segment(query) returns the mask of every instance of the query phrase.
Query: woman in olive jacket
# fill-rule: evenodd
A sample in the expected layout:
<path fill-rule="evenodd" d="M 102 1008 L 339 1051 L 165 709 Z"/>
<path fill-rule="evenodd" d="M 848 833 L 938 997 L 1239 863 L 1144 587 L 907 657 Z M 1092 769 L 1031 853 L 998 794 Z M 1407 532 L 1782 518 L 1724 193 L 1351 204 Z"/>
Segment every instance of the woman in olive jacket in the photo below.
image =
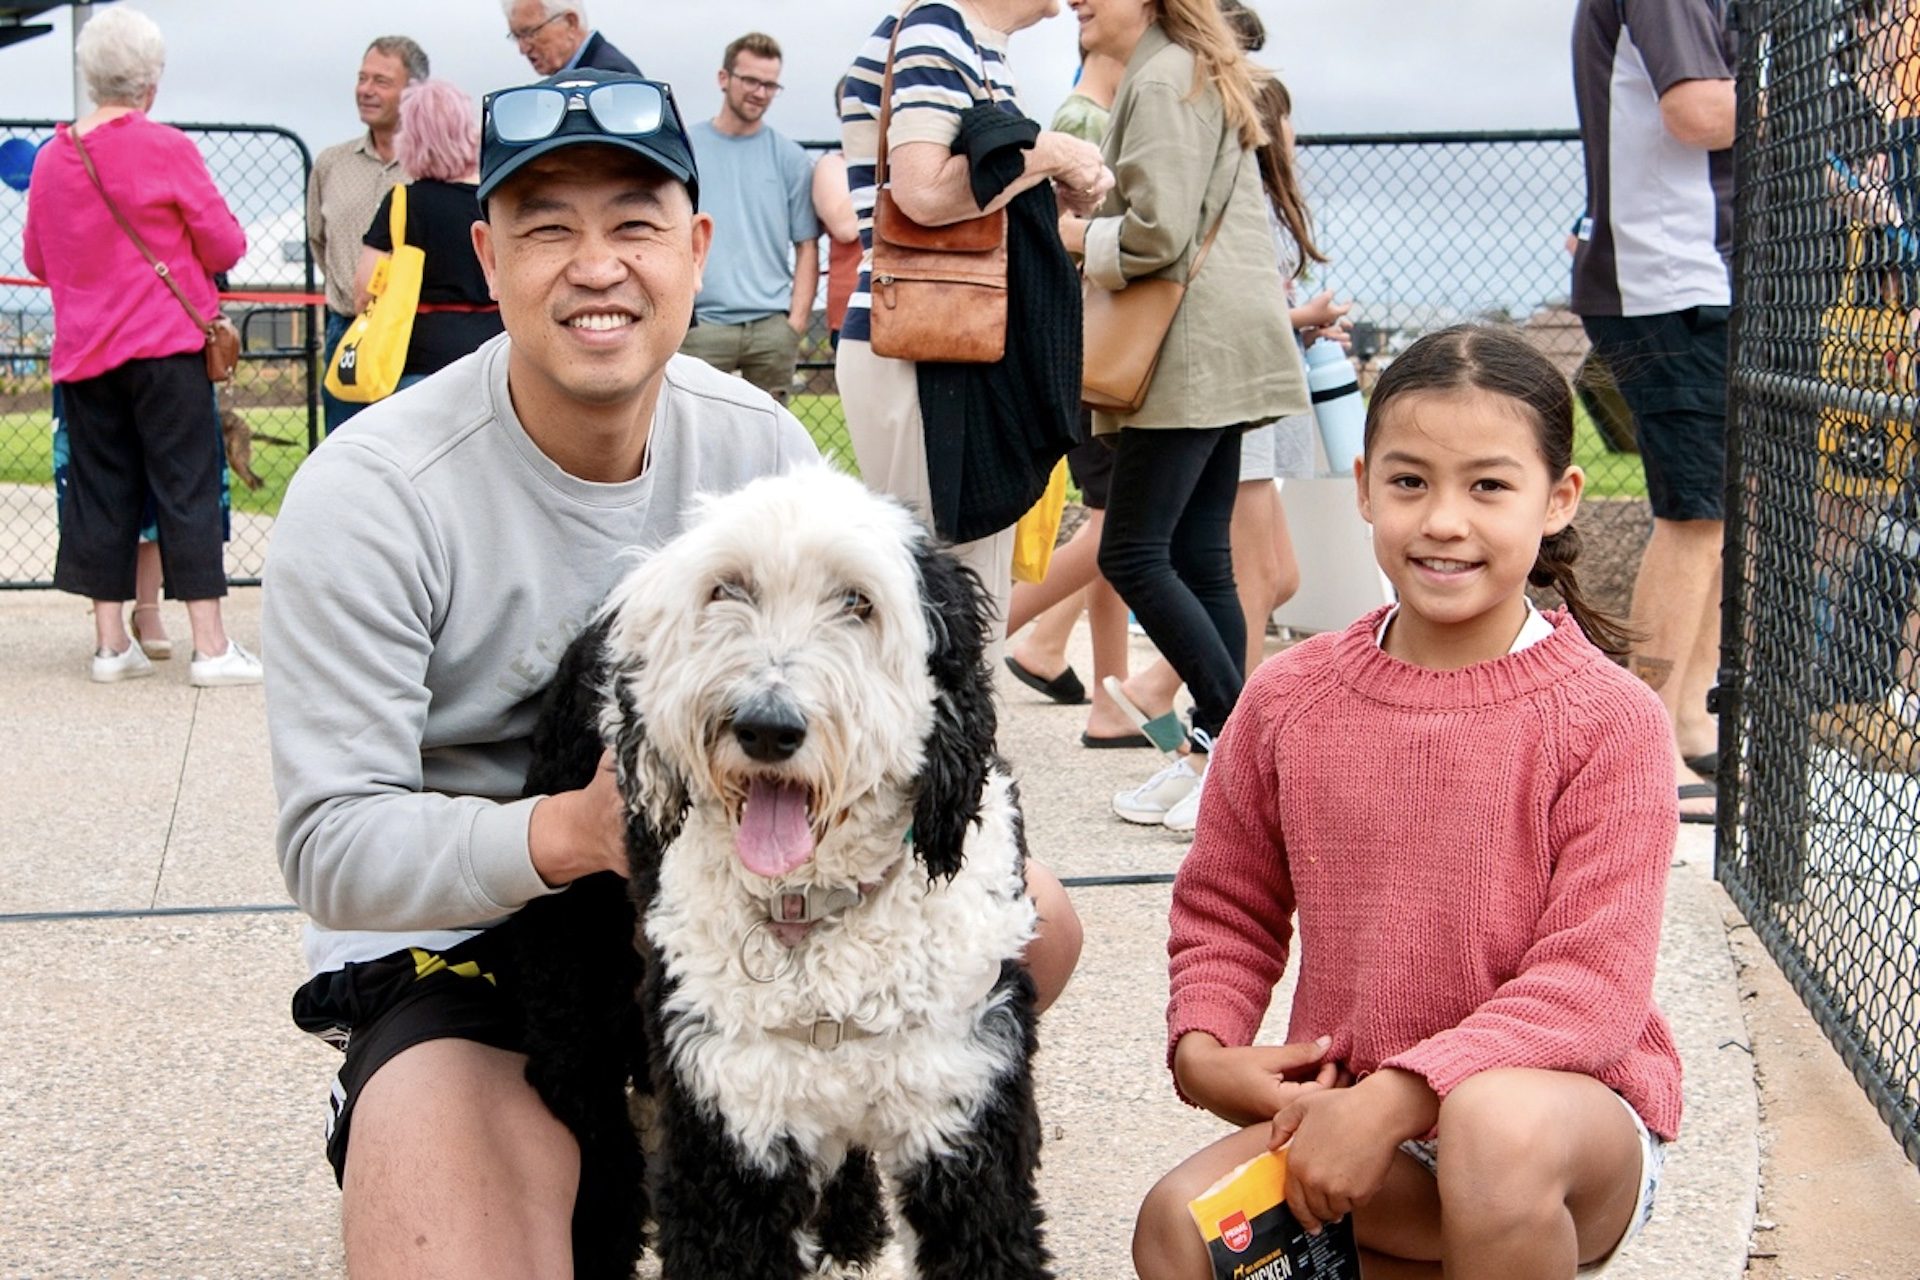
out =
<path fill-rule="evenodd" d="M 1126 66 L 1102 149 L 1117 185 L 1092 219 L 1062 218 L 1061 233 L 1069 248 L 1083 253 L 1087 280 L 1112 291 L 1149 276 L 1184 281 L 1217 218 L 1219 232 L 1171 324 L 1145 403 L 1131 414 L 1095 414 L 1095 432 L 1117 448 L 1100 557 L 1101 568 L 1195 699 L 1188 752 L 1143 786 L 1115 795 L 1114 811 L 1127 820 L 1191 829 L 1209 744 L 1222 727 L 1241 689 L 1246 630 L 1232 575 L 1229 529 L 1238 479 L 1241 431 L 1309 408 L 1278 273 L 1254 148 L 1266 140 L 1253 98 L 1255 74 L 1213 0 L 1072 0 L 1086 50 L 1119 58 Z"/>

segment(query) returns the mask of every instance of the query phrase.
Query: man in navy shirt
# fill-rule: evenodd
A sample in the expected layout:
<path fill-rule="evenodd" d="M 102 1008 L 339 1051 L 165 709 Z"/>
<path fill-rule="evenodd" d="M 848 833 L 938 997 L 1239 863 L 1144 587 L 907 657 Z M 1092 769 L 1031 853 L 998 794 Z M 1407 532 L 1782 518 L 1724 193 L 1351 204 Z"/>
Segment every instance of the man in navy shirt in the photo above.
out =
<path fill-rule="evenodd" d="M 588 23 L 584 5 L 574 0 L 501 0 L 508 24 L 508 38 L 516 43 L 537 74 L 544 77 L 564 69 L 591 68 L 640 75 L 638 67 Z"/>

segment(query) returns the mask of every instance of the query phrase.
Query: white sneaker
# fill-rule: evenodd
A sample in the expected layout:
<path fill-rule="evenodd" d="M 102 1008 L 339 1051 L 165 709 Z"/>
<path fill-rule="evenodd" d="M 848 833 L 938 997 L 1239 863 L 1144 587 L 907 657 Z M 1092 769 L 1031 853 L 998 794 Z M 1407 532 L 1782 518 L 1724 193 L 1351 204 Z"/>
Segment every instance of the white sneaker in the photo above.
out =
<path fill-rule="evenodd" d="M 1202 773 L 1188 792 L 1167 811 L 1162 821 L 1164 826 L 1178 832 L 1189 833 L 1195 830 L 1206 775 Z"/>
<path fill-rule="evenodd" d="M 189 684 L 198 687 L 224 687 L 261 684 L 263 677 L 263 668 L 259 659 L 249 653 L 236 641 L 230 639 L 225 653 L 210 658 L 195 652 L 190 665 Z"/>
<path fill-rule="evenodd" d="M 1161 825 L 1172 808 L 1198 786 L 1199 778 L 1183 756 L 1166 766 L 1137 788 L 1116 793 L 1112 800 L 1113 813 L 1125 820 L 1142 825 Z"/>
<path fill-rule="evenodd" d="M 110 683 L 153 675 L 154 668 L 138 643 L 130 642 L 126 650 L 116 655 L 104 649 L 97 650 L 91 661 L 90 677 L 93 682 Z"/>

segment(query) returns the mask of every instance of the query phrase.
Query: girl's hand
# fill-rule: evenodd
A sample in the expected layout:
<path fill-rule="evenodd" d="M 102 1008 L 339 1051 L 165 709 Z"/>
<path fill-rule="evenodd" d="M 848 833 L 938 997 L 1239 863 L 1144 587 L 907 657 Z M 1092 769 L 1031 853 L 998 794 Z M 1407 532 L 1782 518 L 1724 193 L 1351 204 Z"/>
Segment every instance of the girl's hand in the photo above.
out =
<path fill-rule="evenodd" d="M 1269 1120 L 1303 1094 L 1331 1089 L 1342 1081 L 1338 1064 L 1325 1060 L 1331 1037 L 1277 1046 L 1226 1047 L 1207 1032 L 1188 1032 L 1176 1046 L 1173 1067 L 1177 1084 L 1187 1097 L 1227 1121 L 1244 1126 Z"/>
<path fill-rule="evenodd" d="M 1369 1202 L 1383 1184 L 1400 1141 L 1429 1130 L 1439 1103 L 1423 1079 L 1405 1072 L 1390 1070 L 1377 1073 L 1355 1088 L 1316 1092 L 1297 1097 L 1273 1118 L 1268 1149 L 1288 1148 L 1286 1202 L 1301 1226 L 1311 1234 Z"/>
<path fill-rule="evenodd" d="M 1331 330 L 1341 325 L 1343 319 L 1352 308 L 1353 303 L 1337 304 L 1332 301 L 1332 290 L 1323 290 L 1301 305 L 1290 310 L 1290 318 L 1296 330 L 1316 329 L 1321 330 Z"/>

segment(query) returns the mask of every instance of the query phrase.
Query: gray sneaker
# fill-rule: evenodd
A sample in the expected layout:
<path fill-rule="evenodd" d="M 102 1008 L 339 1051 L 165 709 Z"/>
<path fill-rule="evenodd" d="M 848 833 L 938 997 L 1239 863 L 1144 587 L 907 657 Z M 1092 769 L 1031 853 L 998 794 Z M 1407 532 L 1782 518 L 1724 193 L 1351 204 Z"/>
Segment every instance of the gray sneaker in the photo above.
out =
<path fill-rule="evenodd" d="M 104 649 L 97 650 L 91 661 L 90 677 L 93 682 L 112 683 L 153 675 L 154 667 L 138 643 L 130 642 L 126 650 L 116 655 Z"/>
<path fill-rule="evenodd" d="M 189 684 L 196 687 L 222 687 L 256 685 L 263 681 L 263 668 L 259 659 L 249 653 L 236 641 L 230 640 L 225 653 L 210 658 L 195 652 L 190 665 Z"/>

